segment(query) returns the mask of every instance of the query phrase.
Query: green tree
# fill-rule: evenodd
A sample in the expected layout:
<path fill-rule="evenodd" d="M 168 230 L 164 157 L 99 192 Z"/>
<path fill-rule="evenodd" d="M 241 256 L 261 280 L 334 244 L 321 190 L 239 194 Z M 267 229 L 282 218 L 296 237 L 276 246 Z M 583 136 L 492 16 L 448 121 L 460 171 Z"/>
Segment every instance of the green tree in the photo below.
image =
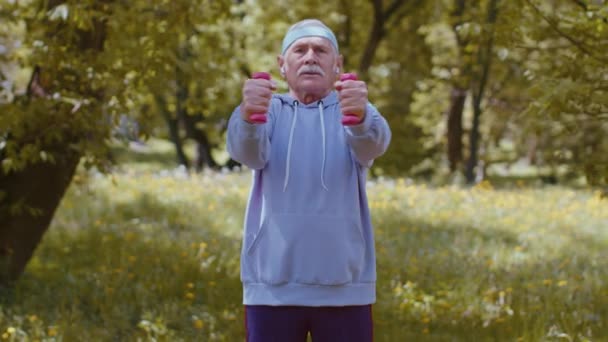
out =
<path fill-rule="evenodd" d="M 495 52 L 495 34 L 500 2 L 491 0 L 478 2 L 469 2 L 460 0 L 438 1 L 439 13 L 433 16 L 434 21 L 425 26 L 426 40 L 433 52 L 433 64 L 432 75 L 421 83 L 414 106 L 420 114 L 417 121 L 430 138 L 429 144 L 436 145 L 435 151 L 446 151 L 444 156 L 437 155 L 437 169 L 441 169 L 444 159 L 451 174 L 461 170 L 460 165 L 464 158 L 463 149 L 468 146 L 467 162 L 463 171 L 469 183 L 475 181 L 473 171 L 477 168 L 479 147 L 482 142 L 482 124 L 481 115 L 486 109 L 488 101 L 486 92 L 487 88 L 496 88 L 499 73 L 492 70 Z M 472 116 L 466 117 L 467 99 L 471 99 Z M 468 145 L 464 145 L 464 135 L 467 128 L 469 135 Z M 470 124 L 465 125 L 466 118 L 470 119 Z M 501 64 L 497 69 L 505 69 Z M 437 124 L 445 119 L 443 124 Z"/>
<path fill-rule="evenodd" d="M 237 103 L 236 93 L 240 88 L 240 67 L 243 63 L 235 35 L 237 17 L 231 13 L 235 6 L 229 1 L 210 2 L 206 1 L 195 2 L 185 1 L 160 2 L 153 5 L 146 1 L 132 2 L 117 14 L 116 23 L 121 25 L 122 35 L 113 40 L 111 46 L 121 62 L 122 72 L 129 76 L 130 88 L 123 98 L 123 102 L 135 104 L 132 109 L 136 111 L 143 105 L 147 105 L 166 122 L 170 139 L 174 142 L 179 164 L 191 166 L 182 147 L 183 137 L 194 139 L 197 144 L 197 155 L 195 166 L 198 171 L 206 166 L 217 168 L 218 164 L 212 153 L 212 149 L 220 145 L 221 135 L 216 123 L 221 121 L 223 112 Z M 139 42 L 141 51 L 134 51 L 133 42 Z"/>
<path fill-rule="evenodd" d="M 231 57 L 235 50 L 227 36 L 230 32 L 232 3 L 228 1 L 162 1 L 151 3 L 147 1 L 117 2 L 109 0 L 101 1 L 33 1 L 1 3 L 0 15 L 15 27 L 23 27 L 23 46 L 14 53 L 11 65 L 23 70 L 35 70 L 27 93 L 2 103 L 0 159 L 2 166 L 0 177 L 0 258 L 0 282 L 6 284 L 19 277 L 46 229 L 79 163 L 107 171 L 109 164 L 108 139 L 119 118 L 126 114 L 145 125 L 154 120 L 154 111 L 142 112 L 141 107 L 154 105 L 155 96 L 164 98 L 172 115 L 199 115 L 210 118 L 219 118 L 240 88 L 240 81 L 231 67 L 236 64 Z M 210 132 L 218 130 L 211 125 Z"/>
<path fill-rule="evenodd" d="M 43 3 L 13 3 L 3 4 L 2 15 L 13 14 L 11 21 L 16 25 L 25 25 L 27 54 L 23 59 L 28 66 L 36 65 L 26 95 L 3 105 L 0 125 L 3 129 L 0 181 L 0 220 L 2 227 L 0 234 L 0 283 L 5 285 L 20 275 L 49 224 L 81 158 L 90 161 L 103 150 L 98 146 L 110 127 L 102 114 L 102 107 L 107 79 L 103 76 L 109 68 L 103 62 L 103 48 L 107 33 L 106 19 L 109 1 L 98 1 L 78 6 L 62 1 L 48 1 Z"/>
<path fill-rule="evenodd" d="M 534 143 L 529 147 L 535 163 L 557 169 L 564 165 L 570 173 L 582 173 L 590 185 L 608 185 L 608 142 L 605 138 L 608 133 L 608 82 L 606 78 L 606 66 L 608 62 L 608 4 L 604 1 L 571 1 L 561 2 L 522 0 L 518 4 L 523 9 L 518 17 L 517 26 L 509 37 L 514 45 L 529 52 L 531 58 L 522 63 L 530 84 L 528 88 L 521 90 L 530 93 L 531 100 L 521 118 L 528 140 Z"/>

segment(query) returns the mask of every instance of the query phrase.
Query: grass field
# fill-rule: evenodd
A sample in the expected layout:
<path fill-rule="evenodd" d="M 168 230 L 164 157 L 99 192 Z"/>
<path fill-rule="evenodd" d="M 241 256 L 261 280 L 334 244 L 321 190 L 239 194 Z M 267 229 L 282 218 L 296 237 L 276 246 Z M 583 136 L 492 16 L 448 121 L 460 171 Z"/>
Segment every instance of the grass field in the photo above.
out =
<path fill-rule="evenodd" d="M 608 341 L 608 201 L 595 192 L 555 187 L 496 190 L 488 182 L 471 189 L 452 187 L 433 188 L 399 179 L 374 181 L 368 186 L 375 229 L 378 269 L 378 301 L 374 307 L 376 341 Z M 250 179 L 250 173 L 186 175 L 177 171 L 154 171 L 144 168 L 129 167 L 110 176 L 80 172 L 22 279 L 13 290 L 3 292 L 0 313 L 0 340 L 10 341 L 242 341 L 244 329 L 239 277 L 239 255 L 242 218 Z"/>

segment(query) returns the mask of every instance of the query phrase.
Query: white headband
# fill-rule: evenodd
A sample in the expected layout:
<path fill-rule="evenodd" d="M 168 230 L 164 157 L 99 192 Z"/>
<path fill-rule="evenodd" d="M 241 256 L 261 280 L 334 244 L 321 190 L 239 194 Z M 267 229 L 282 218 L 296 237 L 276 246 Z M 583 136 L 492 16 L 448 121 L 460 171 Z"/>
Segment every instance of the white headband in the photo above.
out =
<path fill-rule="evenodd" d="M 319 26 L 306 26 L 288 31 L 283 40 L 282 45 L 282 49 L 281 54 L 285 54 L 286 50 L 298 39 L 305 37 L 320 37 L 328 39 L 338 52 L 339 51 L 338 46 L 337 40 L 333 32 L 325 27 Z"/>

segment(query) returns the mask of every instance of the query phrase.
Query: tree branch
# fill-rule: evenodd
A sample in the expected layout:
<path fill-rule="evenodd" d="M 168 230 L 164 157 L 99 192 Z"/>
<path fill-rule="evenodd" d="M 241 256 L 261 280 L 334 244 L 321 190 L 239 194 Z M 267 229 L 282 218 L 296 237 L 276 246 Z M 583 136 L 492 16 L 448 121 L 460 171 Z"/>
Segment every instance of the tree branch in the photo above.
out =
<path fill-rule="evenodd" d="M 587 4 L 581 0 L 570 0 L 580 7 L 585 11 L 587 11 L 589 10 Z M 608 18 L 604 17 L 601 17 L 604 23 L 608 23 Z"/>
<path fill-rule="evenodd" d="M 608 59 L 599 57 L 595 55 L 582 43 L 576 40 L 561 30 L 554 21 L 547 17 L 542 12 L 537 6 L 533 4 L 531 0 L 525 0 L 532 8 L 544 21 L 548 23 L 552 30 L 559 34 L 559 35 L 567 40 L 582 52 L 592 58 L 600 62 L 604 63 L 608 63 Z"/>
<path fill-rule="evenodd" d="M 569 44 L 560 45 L 556 45 L 545 47 L 540 47 L 536 45 L 515 44 L 514 43 L 513 47 L 519 49 L 530 51 L 547 51 L 562 50 L 569 47 L 571 45 Z"/>
<path fill-rule="evenodd" d="M 416 0 L 415 2 L 411 2 L 410 1 L 409 6 L 404 6 L 400 11 L 396 12 L 394 12 L 398 14 L 392 16 L 392 17 L 389 23 L 389 17 L 387 17 L 387 25 L 388 30 L 392 30 L 408 13 L 411 13 L 410 10 L 417 6 L 423 4 L 424 0 Z"/>
<path fill-rule="evenodd" d="M 478 60 L 482 65 L 482 69 L 478 85 L 477 92 L 473 91 L 473 99 L 476 106 L 479 106 L 488 80 L 492 57 L 492 53 L 494 42 L 495 24 L 497 19 L 498 7 L 498 0 L 492 0 L 489 6 L 487 17 L 487 23 L 491 25 L 488 35 L 488 40 L 485 46 L 485 50 L 480 48 L 478 55 Z"/>
<path fill-rule="evenodd" d="M 393 0 L 393 1 L 385 11 L 383 12 L 382 17 L 383 17 L 383 21 L 387 21 L 393 13 L 395 13 L 396 10 L 404 4 L 405 0 Z"/>
<path fill-rule="evenodd" d="M 579 6 L 584 10 L 586 11 L 587 10 L 587 6 L 583 1 L 579 0 L 570 0 Z"/>
<path fill-rule="evenodd" d="M 383 17 L 382 0 L 371 0 L 373 5 L 374 10 L 373 14 L 374 18 L 361 60 L 360 61 L 358 70 L 364 80 L 366 78 L 371 65 L 378 46 L 383 38 L 385 33 Z"/>
<path fill-rule="evenodd" d="M 372 63 L 372 62 L 377 49 L 380 43 L 384 38 L 387 31 L 387 22 L 390 17 L 394 15 L 401 6 L 406 3 L 407 0 L 393 0 L 387 9 L 383 10 L 383 0 L 370 0 L 373 6 L 374 11 L 373 16 L 374 18 L 366 46 L 359 64 L 359 71 L 364 80 Z M 419 0 L 415 3 L 421 2 Z"/>

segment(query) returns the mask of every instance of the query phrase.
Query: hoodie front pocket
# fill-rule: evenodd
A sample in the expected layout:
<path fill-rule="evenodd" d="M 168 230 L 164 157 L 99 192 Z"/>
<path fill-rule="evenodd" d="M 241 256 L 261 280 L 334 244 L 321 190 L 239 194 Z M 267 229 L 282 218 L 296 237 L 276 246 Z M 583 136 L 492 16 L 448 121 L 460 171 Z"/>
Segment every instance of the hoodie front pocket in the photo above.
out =
<path fill-rule="evenodd" d="M 358 280 L 360 273 L 364 266 L 365 258 L 365 244 L 362 234 L 360 225 L 355 218 L 282 214 L 272 215 L 266 219 L 256 237 L 248 249 L 248 256 L 258 279 L 261 283 L 274 284 L 295 283 L 321 285 L 342 285 Z"/>

